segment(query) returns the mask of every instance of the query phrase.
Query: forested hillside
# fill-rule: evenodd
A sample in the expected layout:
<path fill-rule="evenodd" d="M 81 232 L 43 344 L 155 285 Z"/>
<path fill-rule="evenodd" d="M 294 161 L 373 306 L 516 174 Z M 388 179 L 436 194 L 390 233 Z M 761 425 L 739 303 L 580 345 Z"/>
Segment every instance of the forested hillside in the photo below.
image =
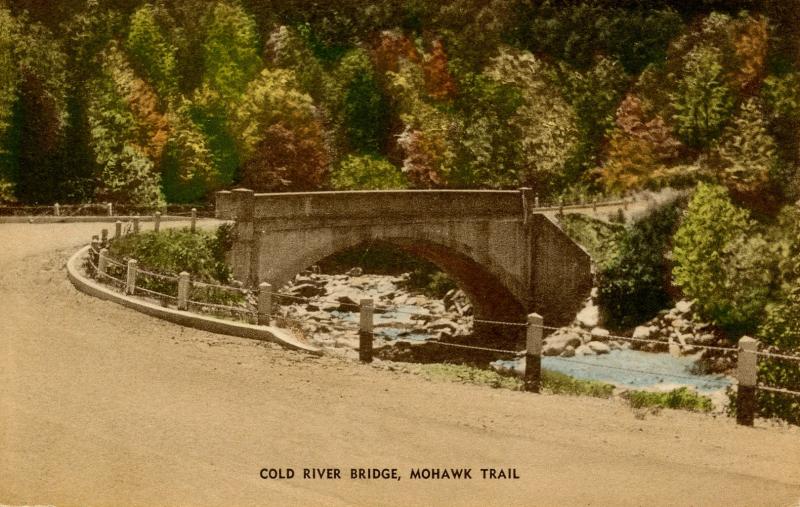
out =
<path fill-rule="evenodd" d="M 134 0 L 7 0 L 0 9 L 0 200 L 26 203 L 112 200 L 140 204 L 201 201 L 213 191 L 239 184 L 262 191 L 340 188 L 513 188 L 532 185 L 542 196 L 624 192 L 633 189 L 709 181 L 724 184 L 738 201 L 765 212 L 798 196 L 796 170 L 800 156 L 800 6 L 796 1 L 560 0 L 422 0 L 313 2 L 306 0 L 173 0 L 148 3 Z"/>

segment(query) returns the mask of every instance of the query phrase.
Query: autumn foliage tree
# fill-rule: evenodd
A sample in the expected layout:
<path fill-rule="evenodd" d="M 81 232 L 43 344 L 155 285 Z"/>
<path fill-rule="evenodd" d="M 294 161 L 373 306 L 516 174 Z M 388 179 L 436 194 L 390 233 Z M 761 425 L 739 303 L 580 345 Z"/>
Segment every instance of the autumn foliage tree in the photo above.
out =
<path fill-rule="evenodd" d="M 609 145 L 607 158 L 597 172 L 606 189 L 613 192 L 624 192 L 632 189 L 650 186 L 665 176 L 665 168 L 677 158 L 681 145 L 672 135 L 671 130 L 659 115 L 649 116 L 645 111 L 642 101 L 636 95 L 632 94 L 626 97 L 617 110 L 614 130 Z"/>
<path fill-rule="evenodd" d="M 535 187 L 540 193 L 545 193 L 565 175 L 567 165 L 577 146 L 578 140 L 577 118 L 574 110 L 551 80 L 553 75 L 545 63 L 530 53 L 503 49 L 488 68 L 487 74 L 498 82 L 518 89 L 523 102 L 510 120 L 520 134 L 522 168 L 519 173 L 519 184 Z"/>
<path fill-rule="evenodd" d="M 146 98 L 135 96 L 135 92 L 143 89 L 144 84 L 138 82 L 116 46 L 112 45 L 103 53 L 102 72 L 91 84 L 92 98 L 89 109 L 89 119 L 92 137 L 91 142 L 99 169 L 96 195 L 103 200 L 141 205 L 161 204 L 164 200 L 160 184 L 161 179 L 152 157 L 160 153 L 166 140 L 158 126 L 143 126 L 142 119 L 150 109 Z M 148 145 L 153 138 L 158 139 L 154 146 Z"/>
<path fill-rule="evenodd" d="M 448 58 L 443 44 L 441 40 L 434 40 L 430 53 L 425 55 L 424 59 L 423 68 L 426 86 L 427 91 L 430 97 L 436 100 L 443 100 L 452 98 L 456 92 L 456 86 L 455 81 L 448 68 Z"/>
<path fill-rule="evenodd" d="M 320 185 L 327 175 L 330 162 L 330 156 L 317 110 L 310 96 L 299 91 L 294 74 L 290 71 L 265 69 L 247 88 L 235 116 L 233 128 L 239 142 L 243 161 L 242 182 L 250 188 L 260 191 L 293 190 L 310 190 Z"/>

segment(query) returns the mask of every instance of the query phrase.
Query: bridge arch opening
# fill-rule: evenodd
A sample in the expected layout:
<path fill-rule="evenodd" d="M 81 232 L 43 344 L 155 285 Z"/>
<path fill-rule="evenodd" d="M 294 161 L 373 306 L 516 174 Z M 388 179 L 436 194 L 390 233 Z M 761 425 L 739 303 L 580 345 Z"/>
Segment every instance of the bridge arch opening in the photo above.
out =
<path fill-rule="evenodd" d="M 404 267 L 413 268 L 414 264 L 406 259 L 417 259 L 433 266 L 448 276 L 466 295 L 472 306 L 474 319 L 478 321 L 473 323 L 472 332 L 464 341 L 487 346 L 515 347 L 524 346 L 524 329 L 514 326 L 506 326 L 479 322 L 484 321 L 521 323 L 526 321 L 525 307 L 508 287 L 487 267 L 453 246 L 414 237 L 400 236 L 376 239 L 352 238 L 348 241 L 342 238 L 323 247 L 299 254 L 294 267 L 286 272 L 284 283 L 313 265 L 321 265 L 325 268 L 333 265 L 332 259 L 348 254 L 350 261 L 358 259 L 359 253 L 374 249 L 382 251 L 400 253 L 395 259 L 389 254 L 387 261 L 405 263 Z M 368 266 L 366 272 L 375 273 L 374 265 Z M 386 274 L 400 274 L 390 269 L 386 269 Z M 351 267 L 365 267 L 350 262 Z"/>

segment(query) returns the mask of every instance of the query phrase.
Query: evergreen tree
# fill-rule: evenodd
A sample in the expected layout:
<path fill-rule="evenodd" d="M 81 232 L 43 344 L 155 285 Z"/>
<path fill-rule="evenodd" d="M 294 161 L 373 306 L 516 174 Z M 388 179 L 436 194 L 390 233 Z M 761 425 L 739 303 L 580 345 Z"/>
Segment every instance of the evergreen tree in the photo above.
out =
<path fill-rule="evenodd" d="M 17 176 L 16 152 L 17 145 L 13 122 L 15 105 L 17 100 L 19 77 L 15 47 L 17 27 L 16 21 L 9 10 L 0 7 L 0 202 L 16 201 L 15 188 Z"/>
<path fill-rule="evenodd" d="M 251 80 L 255 78 L 261 65 L 259 54 L 259 41 L 256 22 L 237 2 L 217 1 L 210 12 L 205 30 L 206 34 L 203 46 L 204 60 L 204 84 L 218 92 L 223 101 L 233 103 L 237 102 Z"/>
<path fill-rule="evenodd" d="M 136 11 L 131 18 L 126 46 L 132 65 L 139 75 L 145 77 L 157 92 L 161 100 L 165 101 L 173 97 L 178 91 L 177 65 L 176 61 L 177 49 L 166 37 L 158 19 L 159 13 L 163 18 L 170 15 L 165 12 L 157 12 L 157 8 L 150 4 L 145 4 Z"/>
<path fill-rule="evenodd" d="M 380 88 L 368 54 L 363 49 L 356 49 L 347 53 L 339 63 L 328 80 L 326 94 L 328 103 L 332 113 L 335 129 L 341 133 L 341 146 L 346 151 L 354 151 L 360 153 L 378 153 L 382 146 L 388 115 L 388 106 Z"/>

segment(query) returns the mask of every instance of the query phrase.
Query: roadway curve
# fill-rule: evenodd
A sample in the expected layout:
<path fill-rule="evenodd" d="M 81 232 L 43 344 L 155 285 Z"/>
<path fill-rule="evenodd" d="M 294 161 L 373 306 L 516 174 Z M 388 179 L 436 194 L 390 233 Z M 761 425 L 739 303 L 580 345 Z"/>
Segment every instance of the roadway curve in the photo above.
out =
<path fill-rule="evenodd" d="M 330 357 L 313 357 L 267 344 L 182 328 L 79 293 L 68 283 L 63 266 L 70 253 L 100 227 L 95 224 L 0 224 L 0 305 L 0 504 L 103 505 L 477 505 L 772 505 L 788 507 L 800 504 L 800 431 L 777 427 L 741 428 L 728 419 L 668 411 L 640 420 L 622 402 L 548 395 L 534 395 L 441 381 Z M 399 466 L 402 481 L 261 480 L 258 472 L 264 467 Z M 517 467 L 520 481 L 411 481 L 407 469 L 417 466 L 480 467 Z"/>

